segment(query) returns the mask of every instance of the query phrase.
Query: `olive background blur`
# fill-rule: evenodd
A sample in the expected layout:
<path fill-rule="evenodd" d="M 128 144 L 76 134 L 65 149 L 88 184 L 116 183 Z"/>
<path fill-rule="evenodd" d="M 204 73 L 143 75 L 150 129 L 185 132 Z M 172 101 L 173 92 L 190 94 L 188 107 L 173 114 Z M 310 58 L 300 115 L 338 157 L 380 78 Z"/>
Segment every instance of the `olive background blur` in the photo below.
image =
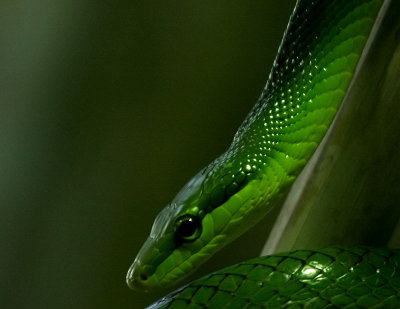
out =
<path fill-rule="evenodd" d="M 256 101 L 265 83 L 295 1 L 260 0 L 256 1 L 51 1 L 5 1 L 0 4 L 0 172 L 0 266 L 1 287 L 0 294 L 2 308 L 141 308 L 158 299 L 166 291 L 150 294 L 129 290 L 125 283 L 126 272 L 149 232 L 156 215 L 191 177 L 228 147 L 238 127 Z M 201 274 L 258 254 L 265 239 L 254 232 L 243 237 L 201 269 Z"/>

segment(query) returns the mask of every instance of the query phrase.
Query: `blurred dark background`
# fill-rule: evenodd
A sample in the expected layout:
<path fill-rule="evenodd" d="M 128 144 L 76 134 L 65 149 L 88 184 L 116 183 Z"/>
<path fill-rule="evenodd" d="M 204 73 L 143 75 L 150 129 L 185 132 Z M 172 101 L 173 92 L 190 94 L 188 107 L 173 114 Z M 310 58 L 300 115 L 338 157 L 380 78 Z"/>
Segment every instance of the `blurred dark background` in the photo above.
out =
<path fill-rule="evenodd" d="M 1 278 L 0 297 L 3 308 L 143 308 L 163 294 L 145 294 L 129 290 L 125 283 L 125 275 L 136 254 L 149 232 L 155 216 L 193 175 L 226 149 L 240 124 L 256 101 L 265 83 L 295 1 L 146 1 L 5 1 L 0 4 L 0 221 L 0 274 Z M 261 249 L 263 239 L 257 231 L 243 237 L 240 244 L 234 244 L 200 271 L 203 273 L 257 254 Z"/>

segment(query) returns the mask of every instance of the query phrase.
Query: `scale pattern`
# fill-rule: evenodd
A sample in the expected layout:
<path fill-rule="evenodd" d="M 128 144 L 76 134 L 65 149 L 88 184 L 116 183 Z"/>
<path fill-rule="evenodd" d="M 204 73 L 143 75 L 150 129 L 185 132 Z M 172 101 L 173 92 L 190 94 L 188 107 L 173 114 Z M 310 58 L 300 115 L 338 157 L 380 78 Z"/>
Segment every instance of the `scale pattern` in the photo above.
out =
<path fill-rule="evenodd" d="M 257 258 L 231 266 L 204 277 L 172 293 L 151 306 L 151 309 L 162 308 L 166 309 L 225 308 L 345 308 L 400 308 L 400 250 L 382 249 L 363 247 L 346 248 L 340 247 L 331 247 L 318 250 L 301 250 Z"/>
<path fill-rule="evenodd" d="M 345 95 L 382 2 L 382 0 L 345 0 L 327 1 L 304 0 L 299 1 L 290 21 L 281 46 L 266 85 L 257 103 L 240 127 L 229 150 L 215 161 L 205 170 L 207 174 L 203 188 L 203 195 L 207 197 L 211 208 L 215 208 L 222 204 L 252 180 L 268 177 L 270 181 L 266 200 L 292 183 L 317 147 L 330 125 Z"/>

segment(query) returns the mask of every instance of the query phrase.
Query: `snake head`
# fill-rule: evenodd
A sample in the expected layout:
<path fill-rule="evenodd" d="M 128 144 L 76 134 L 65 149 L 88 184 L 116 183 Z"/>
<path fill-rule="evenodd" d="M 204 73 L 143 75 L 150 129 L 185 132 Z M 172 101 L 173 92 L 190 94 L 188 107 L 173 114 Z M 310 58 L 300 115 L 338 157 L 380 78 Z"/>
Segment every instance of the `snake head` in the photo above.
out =
<path fill-rule="evenodd" d="M 201 239 L 203 228 L 202 220 L 204 216 L 204 210 L 200 208 L 202 193 L 202 184 L 205 178 L 204 171 L 198 174 L 182 189 L 171 203 L 162 210 L 156 218 L 151 230 L 150 235 L 140 250 L 136 258 L 128 271 L 126 280 L 128 285 L 131 289 L 148 290 L 163 287 L 184 277 L 185 273 L 193 268 L 192 263 L 189 258 L 203 247 L 205 243 Z"/>
<path fill-rule="evenodd" d="M 223 156 L 215 160 L 187 183 L 171 203 L 160 212 L 154 223 L 149 237 L 142 247 L 127 274 L 127 283 L 130 288 L 142 290 L 152 290 L 169 287 L 178 283 L 192 273 L 203 263 L 228 243 L 235 239 L 261 219 L 265 213 L 265 209 L 260 212 L 260 203 L 264 203 L 271 195 L 275 195 L 270 189 L 275 187 L 261 179 L 253 178 L 253 170 L 248 163 L 243 164 L 227 163 L 229 158 Z M 268 179 L 275 179 L 269 175 Z"/>
<path fill-rule="evenodd" d="M 127 274 L 127 283 L 130 288 L 142 290 L 153 290 L 174 285 L 195 271 L 198 267 L 229 242 L 249 228 L 248 213 L 254 203 L 254 199 L 249 198 L 255 194 L 254 187 L 249 182 L 244 189 L 242 187 L 250 177 L 250 173 L 240 167 L 235 168 L 232 164 L 225 164 L 223 155 L 200 172 L 187 183 L 170 204 L 161 211 L 155 220 L 150 235 L 142 247 Z M 256 213 L 257 218 L 261 217 Z"/>

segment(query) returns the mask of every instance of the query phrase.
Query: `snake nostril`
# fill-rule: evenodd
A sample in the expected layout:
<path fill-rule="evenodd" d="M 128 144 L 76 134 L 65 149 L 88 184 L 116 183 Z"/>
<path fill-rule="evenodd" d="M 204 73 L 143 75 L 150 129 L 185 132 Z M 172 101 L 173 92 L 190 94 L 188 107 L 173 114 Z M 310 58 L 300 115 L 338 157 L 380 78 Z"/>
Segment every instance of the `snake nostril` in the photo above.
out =
<path fill-rule="evenodd" d="M 142 272 L 141 274 L 140 272 L 140 278 L 142 281 L 146 281 L 148 278 L 148 276 L 146 274 Z"/>

